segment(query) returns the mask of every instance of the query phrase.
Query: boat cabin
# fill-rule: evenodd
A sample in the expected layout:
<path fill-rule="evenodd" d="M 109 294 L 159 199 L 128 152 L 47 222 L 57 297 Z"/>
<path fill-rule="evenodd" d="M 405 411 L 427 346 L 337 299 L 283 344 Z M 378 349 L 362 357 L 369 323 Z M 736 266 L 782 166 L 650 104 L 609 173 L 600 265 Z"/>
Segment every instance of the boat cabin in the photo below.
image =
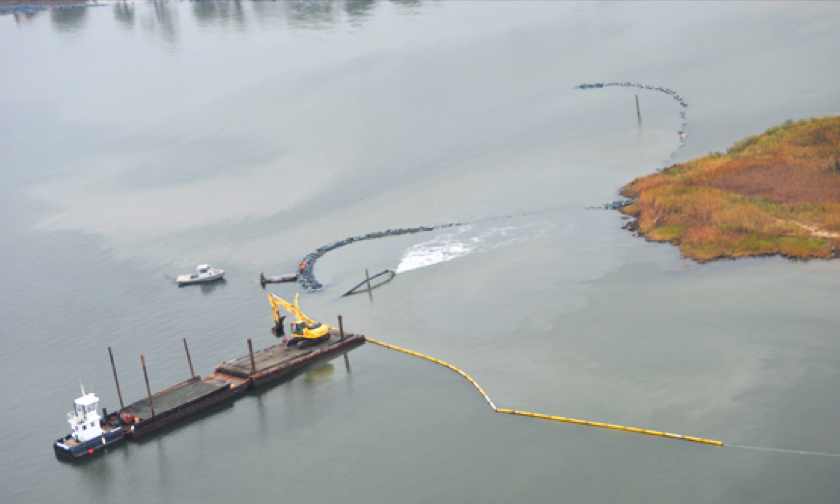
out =
<path fill-rule="evenodd" d="M 176 280 L 180 285 L 205 282 L 217 280 L 223 278 L 225 271 L 220 269 L 214 269 L 208 264 L 202 264 L 196 267 L 196 273 L 191 275 L 179 275 Z"/>
<path fill-rule="evenodd" d="M 98 407 L 99 399 L 94 393 L 82 394 L 84 395 L 74 401 L 74 411 L 67 412 L 67 420 L 72 429 L 71 434 L 78 442 L 85 442 L 102 435 L 103 431 L 100 423 L 101 417 L 98 412 Z"/>

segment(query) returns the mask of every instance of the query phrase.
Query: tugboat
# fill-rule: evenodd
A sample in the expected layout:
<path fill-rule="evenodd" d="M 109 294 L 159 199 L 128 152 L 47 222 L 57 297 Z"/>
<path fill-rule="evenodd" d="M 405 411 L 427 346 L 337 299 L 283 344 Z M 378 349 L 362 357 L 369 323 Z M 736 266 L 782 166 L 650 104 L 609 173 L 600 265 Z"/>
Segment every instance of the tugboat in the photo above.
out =
<path fill-rule="evenodd" d="M 82 396 L 74 401 L 74 411 L 67 412 L 67 420 L 71 427 L 71 433 L 63 438 L 58 439 L 54 444 L 54 449 L 57 455 L 69 459 L 77 459 L 109 445 L 116 443 L 123 439 L 124 433 L 119 416 L 115 413 L 108 417 L 107 410 L 103 409 L 103 416 L 99 416 L 98 409 L 99 399 L 93 392 L 86 394 L 82 386 Z"/>
<path fill-rule="evenodd" d="M 205 264 L 197 266 L 197 273 L 192 275 L 179 275 L 177 278 L 177 282 L 179 286 L 214 281 L 223 278 L 225 270 L 212 268 L 209 264 Z"/>

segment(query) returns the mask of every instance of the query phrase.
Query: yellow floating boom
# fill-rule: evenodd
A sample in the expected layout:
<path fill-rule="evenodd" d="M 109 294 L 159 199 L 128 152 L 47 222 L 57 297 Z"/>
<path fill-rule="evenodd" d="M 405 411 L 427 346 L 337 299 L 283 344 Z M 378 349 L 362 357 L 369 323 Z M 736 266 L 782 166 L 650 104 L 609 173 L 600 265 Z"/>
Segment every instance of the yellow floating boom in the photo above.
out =
<path fill-rule="evenodd" d="M 490 398 L 479 385 L 479 384 L 468 375 L 459 369 L 447 363 L 431 357 L 409 350 L 394 346 L 368 338 L 366 338 L 366 341 L 394 350 L 405 353 L 431 361 L 448 368 L 456 372 L 471 382 L 482 395 L 494 411 L 496 411 L 496 407 Z"/>
<path fill-rule="evenodd" d="M 524 416 L 562 422 L 592 426 L 663 437 L 723 447 L 723 443 L 719 441 L 652 430 L 629 427 L 612 424 L 547 415 L 522 411 L 497 408 L 490 398 L 478 384 L 468 375 L 459 369 L 447 363 L 420 353 L 398 347 L 368 338 L 367 341 L 387 348 L 425 359 L 446 367 L 456 372 L 471 382 L 483 396 L 495 412 Z"/>
<path fill-rule="evenodd" d="M 719 446 L 723 446 L 723 443 L 719 441 L 676 434 L 665 432 L 630 427 L 612 424 L 588 421 L 563 417 L 539 414 L 529 412 L 505 409 L 498 408 L 496 412 L 539 418 L 548 420 L 592 426 L 625 431 L 649 435 L 678 439 Z"/>

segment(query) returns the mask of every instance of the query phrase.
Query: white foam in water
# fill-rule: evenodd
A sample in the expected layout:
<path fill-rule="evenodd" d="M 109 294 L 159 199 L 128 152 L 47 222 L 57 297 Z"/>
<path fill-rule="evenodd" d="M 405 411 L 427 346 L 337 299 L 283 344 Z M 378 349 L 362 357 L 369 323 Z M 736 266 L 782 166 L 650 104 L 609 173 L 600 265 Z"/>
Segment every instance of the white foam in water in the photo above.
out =
<path fill-rule="evenodd" d="M 412 246 L 404 254 L 396 270 L 399 273 L 448 261 L 468 254 L 473 251 L 470 245 L 452 239 L 455 235 L 441 235 L 430 241 Z"/>
<path fill-rule="evenodd" d="M 417 244 L 406 250 L 395 272 L 400 273 L 449 261 L 476 252 L 481 252 L 528 241 L 544 234 L 551 226 L 547 221 L 520 226 L 513 226 L 489 229 L 477 234 L 473 232 L 472 226 L 459 227 L 456 233 L 442 234 L 429 241 Z"/>

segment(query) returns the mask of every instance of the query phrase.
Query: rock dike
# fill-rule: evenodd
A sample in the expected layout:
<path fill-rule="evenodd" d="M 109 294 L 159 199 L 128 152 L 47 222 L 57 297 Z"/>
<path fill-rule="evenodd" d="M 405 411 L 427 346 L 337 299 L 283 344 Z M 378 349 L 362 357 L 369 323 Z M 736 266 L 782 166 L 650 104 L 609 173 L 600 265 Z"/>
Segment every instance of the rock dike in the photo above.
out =
<path fill-rule="evenodd" d="M 406 228 L 388 229 L 350 237 L 321 246 L 301 259 L 297 276 L 297 281 L 306 292 L 317 292 L 323 290 L 323 285 L 315 279 L 314 268 L 318 260 L 326 253 L 357 242 L 407 234 L 413 234 L 497 220 L 513 218 L 513 215 L 508 216 L 489 218 L 468 222 L 457 222 L 435 225 Z M 584 83 L 574 87 L 581 90 L 599 89 L 610 87 L 632 87 L 662 93 L 672 97 L 682 108 L 679 113 L 682 120 L 682 127 L 677 133 L 679 137 L 679 146 L 669 155 L 672 160 L 677 152 L 685 143 L 687 121 L 685 109 L 689 106 L 682 95 L 667 87 L 650 85 L 632 82 L 600 82 L 598 83 Z M 622 199 L 596 206 L 587 209 L 598 209 L 615 210 L 634 203 L 637 199 Z M 519 215 L 519 217 L 543 213 L 547 211 L 540 211 Z"/>
<path fill-rule="evenodd" d="M 322 291 L 323 285 L 317 281 L 314 275 L 314 267 L 316 262 L 326 253 L 350 244 L 358 242 L 392 236 L 425 232 L 441 229 L 462 226 L 470 223 L 457 222 L 431 226 L 424 226 L 409 228 L 389 229 L 351 237 L 331 243 L 322 246 L 305 256 L 301 261 L 297 277 L 298 283 L 308 292 Z"/>
<path fill-rule="evenodd" d="M 672 89 L 667 87 L 651 85 L 633 82 L 601 82 L 597 83 L 584 83 L 577 86 L 573 89 L 589 90 L 587 89 L 600 89 L 608 87 L 630 87 L 662 93 L 672 97 L 682 108 L 679 112 L 682 123 L 681 129 L 676 132 L 679 138 L 679 146 L 671 153 L 670 158 L 673 159 L 677 151 L 685 144 L 686 138 L 686 128 L 688 124 L 685 110 L 688 106 L 688 104 L 683 96 Z"/>

